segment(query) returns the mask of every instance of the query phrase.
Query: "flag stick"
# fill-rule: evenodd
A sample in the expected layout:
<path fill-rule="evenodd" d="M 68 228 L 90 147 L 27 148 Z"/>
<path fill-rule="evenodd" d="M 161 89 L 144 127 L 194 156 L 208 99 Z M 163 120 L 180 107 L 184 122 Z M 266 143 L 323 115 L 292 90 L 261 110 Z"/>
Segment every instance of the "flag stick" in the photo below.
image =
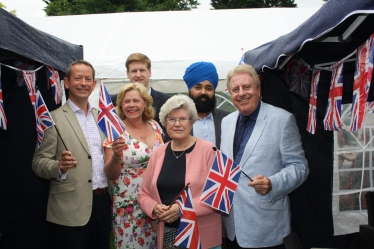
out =
<path fill-rule="evenodd" d="M 170 209 L 173 204 L 175 204 L 176 201 L 182 193 L 190 184 L 189 181 L 186 185 L 180 192 L 169 206 L 167 209 L 168 211 Z"/>
<path fill-rule="evenodd" d="M 241 172 L 251 181 L 253 181 L 252 177 L 251 179 L 247 174 L 245 174 L 243 170 Z"/>
<path fill-rule="evenodd" d="M 62 142 L 66 150 L 67 152 L 68 150 L 65 143 L 64 144 L 64 140 L 62 138 L 56 125 L 54 126 L 58 134 L 58 135 Z"/>
<path fill-rule="evenodd" d="M 66 151 L 70 151 L 67 149 L 67 147 L 59 132 L 59 131 L 56 125 L 54 126 L 58 134 L 58 135 L 60 138 L 66 150 Z M 77 166 L 75 165 L 74 165 L 75 167 Z"/>

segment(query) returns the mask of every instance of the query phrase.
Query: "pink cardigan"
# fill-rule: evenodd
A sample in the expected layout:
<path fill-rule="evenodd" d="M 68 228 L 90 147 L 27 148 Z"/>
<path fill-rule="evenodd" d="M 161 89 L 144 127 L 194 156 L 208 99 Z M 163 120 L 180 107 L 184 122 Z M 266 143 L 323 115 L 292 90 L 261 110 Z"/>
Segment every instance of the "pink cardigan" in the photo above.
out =
<path fill-rule="evenodd" d="M 186 154 L 186 174 L 185 183 L 190 182 L 190 188 L 192 193 L 194 206 L 197 217 L 198 227 L 201 241 L 202 249 L 206 249 L 221 245 L 222 241 L 222 236 L 221 214 L 219 212 L 200 201 L 200 196 L 206 180 L 206 178 L 215 155 L 215 153 L 212 148 L 214 145 L 207 141 L 198 138 L 192 153 Z M 149 162 L 143 181 L 141 189 L 138 195 L 138 201 L 142 210 L 146 215 L 154 219 L 157 217 L 152 214 L 155 205 L 161 202 L 156 183 L 164 160 L 166 147 L 169 144 L 167 143 L 154 150 Z M 157 249 L 163 249 L 164 226 L 164 222 L 159 222 L 157 226 Z"/>

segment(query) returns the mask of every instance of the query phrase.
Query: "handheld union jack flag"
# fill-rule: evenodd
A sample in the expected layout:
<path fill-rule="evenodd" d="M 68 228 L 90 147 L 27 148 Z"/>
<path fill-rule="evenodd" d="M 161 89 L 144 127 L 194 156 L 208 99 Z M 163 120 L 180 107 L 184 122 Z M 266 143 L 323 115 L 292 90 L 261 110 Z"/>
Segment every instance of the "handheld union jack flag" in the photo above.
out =
<path fill-rule="evenodd" d="M 100 94 L 98 114 L 98 124 L 100 128 L 110 142 L 112 142 L 125 132 L 125 126 L 121 119 L 118 116 L 112 103 L 110 96 L 101 80 L 100 81 Z"/>
<path fill-rule="evenodd" d="M 49 80 L 50 85 L 54 95 L 55 102 L 56 104 L 60 104 L 61 103 L 62 95 L 62 91 L 60 83 L 59 73 L 51 67 L 47 65 L 47 69 Z"/>
<path fill-rule="evenodd" d="M 324 129 L 327 130 L 334 131 L 342 130 L 341 117 L 342 104 L 343 84 L 343 61 L 339 61 L 332 66 L 332 77 L 329 95 L 324 121 Z"/>
<path fill-rule="evenodd" d="M 197 220 L 192 200 L 192 196 L 189 185 L 185 189 L 176 201 L 176 203 L 179 207 L 180 215 L 181 218 L 174 243 L 175 246 L 179 246 L 184 248 L 195 249 L 201 249 L 200 235 L 199 237 Z"/>
<path fill-rule="evenodd" d="M 51 127 L 55 124 L 47 108 L 41 95 L 39 91 L 37 91 L 36 94 L 36 102 L 35 109 L 36 121 L 37 139 L 37 143 L 39 147 L 42 143 L 44 136 L 44 131 Z"/>
<path fill-rule="evenodd" d="M 373 40 L 374 34 L 372 34 L 366 42 L 361 46 L 357 49 L 356 60 L 356 68 L 354 77 L 354 81 L 352 101 L 352 107 L 351 111 L 352 117 L 350 127 L 350 131 L 356 130 L 360 129 L 364 120 L 366 112 L 367 102 L 367 98 L 371 82 L 373 71 L 373 58 L 374 54 L 373 50 Z"/>
<path fill-rule="evenodd" d="M 236 191 L 241 172 L 241 167 L 234 162 L 231 158 L 229 158 L 224 154 L 221 151 L 217 150 L 216 155 L 214 159 L 210 170 L 208 174 L 207 178 L 200 200 L 212 207 L 225 213 L 229 213 L 231 208 L 234 195 Z"/>
<path fill-rule="evenodd" d="M 5 114 L 3 99 L 2 89 L 1 74 L 1 65 L 0 68 L 0 128 L 4 129 L 5 131 L 7 128 L 7 120 Z"/>
<path fill-rule="evenodd" d="M 307 131 L 312 134 L 315 134 L 316 130 L 316 115 L 317 99 L 318 85 L 320 74 L 320 70 L 317 70 L 313 72 L 311 87 L 310 97 L 309 108 L 308 122 L 307 127 Z"/>

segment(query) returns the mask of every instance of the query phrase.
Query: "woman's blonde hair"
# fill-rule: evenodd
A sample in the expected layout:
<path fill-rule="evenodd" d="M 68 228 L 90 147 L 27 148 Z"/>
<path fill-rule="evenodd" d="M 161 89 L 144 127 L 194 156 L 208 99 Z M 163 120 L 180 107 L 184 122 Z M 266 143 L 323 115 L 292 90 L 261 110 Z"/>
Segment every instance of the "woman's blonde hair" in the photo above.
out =
<path fill-rule="evenodd" d="M 125 93 L 132 90 L 136 90 L 139 91 L 140 95 L 145 102 L 146 102 L 146 106 L 142 115 L 142 119 L 143 121 L 147 121 L 151 119 L 154 119 L 154 110 L 152 106 L 153 102 L 153 100 L 148 91 L 142 84 L 138 83 L 129 83 L 122 88 L 118 94 L 116 104 L 117 104 L 116 109 L 116 111 L 119 117 L 123 120 L 127 117 L 125 115 L 122 109 L 122 103 Z"/>

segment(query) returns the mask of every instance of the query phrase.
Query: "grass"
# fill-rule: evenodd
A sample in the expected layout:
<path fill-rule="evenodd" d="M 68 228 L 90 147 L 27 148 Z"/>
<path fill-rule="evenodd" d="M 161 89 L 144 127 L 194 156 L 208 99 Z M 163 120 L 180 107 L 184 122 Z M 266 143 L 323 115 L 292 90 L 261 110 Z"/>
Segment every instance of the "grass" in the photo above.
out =
<path fill-rule="evenodd" d="M 111 229 L 110 238 L 110 249 L 115 249 L 114 240 L 114 236 L 113 229 Z"/>

